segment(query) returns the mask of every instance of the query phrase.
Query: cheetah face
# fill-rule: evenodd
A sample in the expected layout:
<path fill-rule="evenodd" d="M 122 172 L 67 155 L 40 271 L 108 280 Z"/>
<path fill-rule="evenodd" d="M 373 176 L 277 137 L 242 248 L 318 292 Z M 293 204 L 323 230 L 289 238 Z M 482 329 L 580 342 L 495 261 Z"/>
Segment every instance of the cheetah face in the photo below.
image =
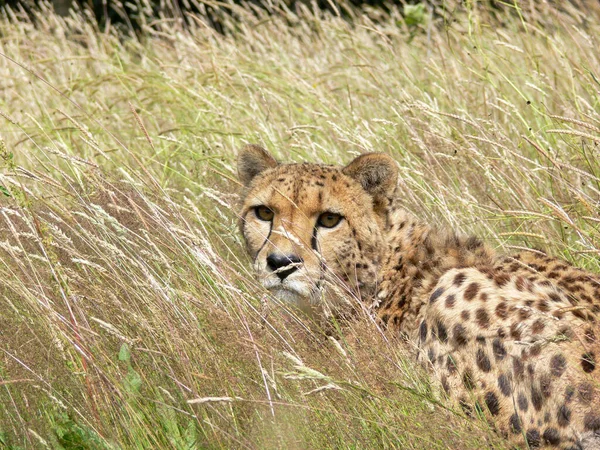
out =
<path fill-rule="evenodd" d="M 257 146 L 247 146 L 240 153 L 238 159 L 238 172 L 245 189 L 240 218 L 240 228 L 253 261 L 256 274 L 263 285 L 277 298 L 310 314 L 321 313 L 325 306 L 337 311 L 349 293 L 363 299 L 374 294 L 379 266 L 384 244 L 382 235 L 387 213 L 387 199 L 396 186 L 397 169 L 393 160 L 384 154 L 369 154 L 358 157 L 345 168 L 312 164 L 279 164 L 263 149 Z"/>

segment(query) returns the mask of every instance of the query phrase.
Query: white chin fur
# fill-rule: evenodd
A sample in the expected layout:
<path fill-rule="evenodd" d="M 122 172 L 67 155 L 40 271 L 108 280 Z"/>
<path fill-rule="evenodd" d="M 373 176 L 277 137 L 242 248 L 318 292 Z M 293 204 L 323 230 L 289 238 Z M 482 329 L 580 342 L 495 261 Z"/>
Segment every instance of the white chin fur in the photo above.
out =
<path fill-rule="evenodd" d="M 304 291 L 308 291 L 305 288 L 300 291 L 295 289 L 290 289 L 290 287 L 283 284 L 278 285 L 269 289 L 272 295 L 278 299 L 282 304 L 284 306 L 288 306 L 296 308 L 309 315 L 314 314 L 315 304 L 315 295 L 305 295 Z"/>
<path fill-rule="evenodd" d="M 301 297 L 314 298 L 315 294 L 314 285 L 311 283 L 301 279 L 293 279 L 287 278 L 282 282 L 275 276 L 271 276 L 263 280 L 263 286 L 274 293 L 277 291 L 288 291 Z"/>
<path fill-rule="evenodd" d="M 326 314 L 326 316 L 332 313 L 342 312 L 351 306 L 349 300 L 344 293 L 345 291 L 335 284 L 325 283 L 329 288 L 319 288 L 305 277 L 296 277 L 294 276 L 287 278 L 282 282 L 275 275 L 271 274 L 262 280 L 262 284 L 275 298 L 279 300 L 280 305 L 284 307 L 290 307 L 298 309 L 310 316 Z"/>

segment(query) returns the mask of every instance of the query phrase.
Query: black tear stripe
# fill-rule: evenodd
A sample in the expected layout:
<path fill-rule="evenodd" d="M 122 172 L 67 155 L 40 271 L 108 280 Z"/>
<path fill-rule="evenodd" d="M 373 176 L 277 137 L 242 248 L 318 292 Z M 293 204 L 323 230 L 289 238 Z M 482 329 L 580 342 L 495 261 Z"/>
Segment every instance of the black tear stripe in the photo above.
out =
<path fill-rule="evenodd" d="M 318 244 L 317 239 L 317 228 L 316 224 L 313 228 L 313 231 L 311 239 L 311 246 L 312 250 L 316 252 L 319 258 L 320 269 L 320 275 L 319 279 L 316 283 L 316 288 L 320 290 L 325 280 L 325 273 L 327 269 L 324 261 L 322 255 L 319 254 Z"/>
<path fill-rule="evenodd" d="M 266 244 L 270 239 L 270 236 L 272 232 L 273 226 L 273 221 L 270 221 L 270 226 L 268 234 L 266 238 L 260 247 L 254 255 L 253 258 L 253 263 L 256 263 L 256 260 L 258 256 Z M 253 210 L 248 210 L 242 217 L 243 224 L 244 230 L 243 229 L 244 233 L 245 234 L 247 222 L 246 219 L 247 214 L 251 212 Z"/>
<path fill-rule="evenodd" d="M 318 252 L 317 233 L 317 227 L 316 224 L 313 228 L 313 230 L 311 240 L 311 248 L 316 252 Z"/>

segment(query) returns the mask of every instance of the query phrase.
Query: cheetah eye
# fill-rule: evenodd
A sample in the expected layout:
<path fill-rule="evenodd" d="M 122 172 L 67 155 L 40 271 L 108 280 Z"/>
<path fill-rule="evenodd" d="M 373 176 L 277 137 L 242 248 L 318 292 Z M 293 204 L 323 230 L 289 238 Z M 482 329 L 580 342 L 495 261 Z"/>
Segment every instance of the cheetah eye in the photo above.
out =
<path fill-rule="evenodd" d="M 339 224 L 343 217 L 341 215 L 331 212 L 325 212 L 320 215 L 317 221 L 317 225 L 327 228 L 332 228 Z"/>
<path fill-rule="evenodd" d="M 272 221 L 274 216 L 274 212 L 270 209 L 263 205 L 261 205 L 254 208 L 255 213 L 258 219 L 262 220 L 263 221 Z"/>

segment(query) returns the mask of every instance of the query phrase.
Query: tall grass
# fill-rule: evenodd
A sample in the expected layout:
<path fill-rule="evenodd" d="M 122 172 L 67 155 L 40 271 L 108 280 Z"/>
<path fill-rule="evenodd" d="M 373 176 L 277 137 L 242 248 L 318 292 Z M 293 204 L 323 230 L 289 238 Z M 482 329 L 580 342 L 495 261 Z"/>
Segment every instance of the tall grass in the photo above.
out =
<path fill-rule="evenodd" d="M 577 6 L 519 1 L 496 10 L 444 2 L 416 25 L 406 23 L 399 12 L 345 11 L 352 21 L 304 8 L 296 14 L 281 6 L 271 15 L 238 8 L 241 21 L 226 22 L 226 35 L 216 34 L 200 16 L 185 21 L 148 20 L 140 36 L 123 37 L 108 29 L 99 30 L 84 11 L 61 19 L 47 8 L 31 18 L 6 9 L 0 22 L 0 445 L 10 448 L 479 448 L 504 446 L 484 422 L 467 418 L 438 395 L 438 388 L 407 356 L 406 344 L 380 332 L 368 319 L 341 325 L 331 338 L 309 330 L 303 319 L 279 314 L 253 279 L 237 228 L 234 153 L 245 142 L 261 143 L 283 160 L 344 163 L 362 151 L 386 151 L 400 162 L 403 205 L 428 222 L 478 234 L 502 253 L 521 247 L 540 247 L 590 270 L 599 271 L 600 141 L 600 7 L 592 1 Z"/>

